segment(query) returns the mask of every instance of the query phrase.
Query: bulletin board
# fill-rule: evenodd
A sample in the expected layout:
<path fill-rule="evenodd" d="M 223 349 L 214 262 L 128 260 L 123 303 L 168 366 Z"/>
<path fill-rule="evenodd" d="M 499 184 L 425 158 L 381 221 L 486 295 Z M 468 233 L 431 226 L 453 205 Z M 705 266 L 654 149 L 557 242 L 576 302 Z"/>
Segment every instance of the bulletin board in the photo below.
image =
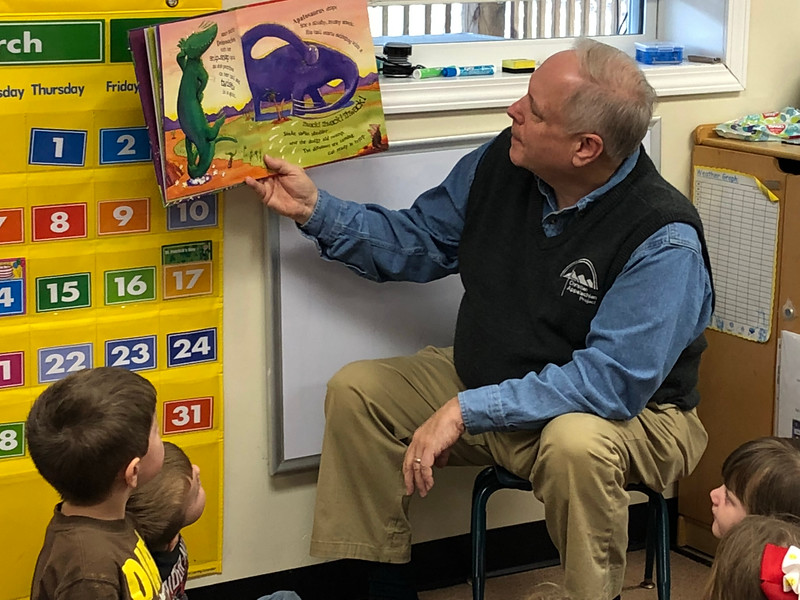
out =
<path fill-rule="evenodd" d="M 163 437 L 183 447 L 192 461 L 200 467 L 208 501 L 203 517 L 185 531 L 192 574 L 220 572 L 222 547 L 222 196 L 208 196 L 164 210 L 157 188 L 134 74 L 127 47 L 128 28 L 220 9 L 221 0 L 179 0 L 173 8 L 164 0 L 119 1 L 101 4 L 93 0 L 0 0 L 0 115 L 4 148 L 0 165 L 0 483 L 0 582 L 0 600 L 27 598 L 34 566 L 57 495 L 36 472 L 25 443 L 25 419 L 34 400 L 50 383 L 80 369 L 106 365 L 133 369 L 154 383 L 158 393 L 158 413 Z"/>

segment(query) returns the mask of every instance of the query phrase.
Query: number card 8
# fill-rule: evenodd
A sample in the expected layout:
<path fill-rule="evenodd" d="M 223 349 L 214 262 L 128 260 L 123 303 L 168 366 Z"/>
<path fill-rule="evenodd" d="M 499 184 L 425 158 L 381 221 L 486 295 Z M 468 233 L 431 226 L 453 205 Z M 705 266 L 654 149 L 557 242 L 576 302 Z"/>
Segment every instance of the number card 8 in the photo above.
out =
<path fill-rule="evenodd" d="M 25 455 L 25 424 L 22 422 L 15 422 L 11 423 L 0 423 L 0 459 L 16 457 L 20 457 Z"/>

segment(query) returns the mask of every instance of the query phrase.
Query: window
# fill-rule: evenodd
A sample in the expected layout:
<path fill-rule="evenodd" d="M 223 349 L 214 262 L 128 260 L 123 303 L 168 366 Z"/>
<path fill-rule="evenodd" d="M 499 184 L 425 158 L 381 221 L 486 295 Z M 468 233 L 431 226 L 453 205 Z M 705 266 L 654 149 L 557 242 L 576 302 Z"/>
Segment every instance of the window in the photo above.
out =
<path fill-rule="evenodd" d="M 375 37 L 410 35 L 440 35 L 470 33 L 497 39 L 534 39 L 633 34 L 641 34 L 643 30 L 644 0 L 507 0 L 501 3 L 494 0 L 481 0 L 470 2 L 455 2 L 447 0 L 438 2 L 409 4 L 402 0 L 371 0 L 369 10 L 371 29 Z"/>
<path fill-rule="evenodd" d="M 633 54 L 635 41 L 671 41 L 685 45 L 685 54 L 694 53 L 723 57 L 722 63 L 712 65 L 689 63 L 674 66 L 642 67 L 660 97 L 680 95 L 741 91 L 745 84 L 750 0 L 646 0 L 642 17 L 643 33 L 605 36 L 601 40 Z M 381 86 L 386 114 L 395 114 L 506 107 L 525 93 L 528 76 L 504 74 L 486 78 L 455 79 L 398 80 L 382 79 Z M 409 23 L 409 37 L 399 38 L 412 44 L 411 63 L 429 66 L 492 64 L 498 67 L 505 58 L 531 58 L 540 62 L 553 53 L 571 47 L 573 40 L 568 37 L 548 37 L 541 39 L 502 39 L 498 36 L 466 42 L 454 42 L 436 33 L 413 34 Z M 419 4 L 419 0 L 369 0 L 373 8 L 389 5 L 395 10 L 406 11 L 405 5 Z M 376 52 L 380 53 L 383 43 L 397 37 L 375 37 Z M 451 28 L 454 17 L 455 3 L 451 3 Z M 431 3 L 430 10 L 432 28 L 435 5 Z M 466 32 L 469 40 L 481 34 Z M 421 23 L 425 23 L 425 6 Z"/>

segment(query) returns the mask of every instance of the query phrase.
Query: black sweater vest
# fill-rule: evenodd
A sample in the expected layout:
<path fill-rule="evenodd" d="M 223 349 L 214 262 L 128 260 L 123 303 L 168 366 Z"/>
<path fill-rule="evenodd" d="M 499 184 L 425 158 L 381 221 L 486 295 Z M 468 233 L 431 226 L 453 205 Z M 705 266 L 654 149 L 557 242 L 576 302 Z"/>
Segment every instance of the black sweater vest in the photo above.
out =
<path fill-rule="evenodd" d="M 644 150 L 628 177 L 576 215 L 561 234 L 547 238 L 542 226 L 544 196 L 540 193 L 533 173 L 513 165 L 509 160 L 510 132 L 508 128 L 493 142 L 478 165 L 468 199 L 465 224 L 459 248 L 460 272 L 465 291 L 459 310 L 454 341 L 455 368 L 468 389 L 523 377 L 531 371 L 538 372 L 549 362 L 560 366 L 570 361 L 573 351 L 584 348 L 591 323 L 603 298 L 635 249 L 658 229 L 671 222 L 686 222 L 696 229 L 702 243 L 704 261 L 711 271 L 700 219 L 692 204 L 660 176 Z M 686 409 L 696 405 L 699 398 L 695 388 L 700 355 L 707 345 L 703 334 L 686 348 L 652 400 L 675 403 Z"/>

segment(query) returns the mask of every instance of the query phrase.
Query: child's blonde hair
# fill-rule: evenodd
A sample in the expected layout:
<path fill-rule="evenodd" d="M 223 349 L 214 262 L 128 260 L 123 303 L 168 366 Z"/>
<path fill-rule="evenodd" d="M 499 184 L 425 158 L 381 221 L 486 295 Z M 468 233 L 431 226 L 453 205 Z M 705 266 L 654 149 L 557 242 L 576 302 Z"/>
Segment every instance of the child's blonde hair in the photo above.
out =
<path fill-rule="evenodd" d="M 153 479 L 135 490 L 129 499 L 126 508 L 127 513 L 133 518 L 137 531 L 151 550 L 164 550 L 184 526 L 193 476 L 193 468 L 190 460 L 181 448 L 170 442 L 164 442 L 164 462 L 161 472 Z"/>
<path fill-rule="evenodd" d="M 791 545 L 800 546 L 800 521 L 792 515 L 774 516 L 748 515 L 725 535 L 719 544 L 703 600 L 764 600 L 765 596 L 761 589 L 761 562 L 766 543 L 786 547 Z"/>

